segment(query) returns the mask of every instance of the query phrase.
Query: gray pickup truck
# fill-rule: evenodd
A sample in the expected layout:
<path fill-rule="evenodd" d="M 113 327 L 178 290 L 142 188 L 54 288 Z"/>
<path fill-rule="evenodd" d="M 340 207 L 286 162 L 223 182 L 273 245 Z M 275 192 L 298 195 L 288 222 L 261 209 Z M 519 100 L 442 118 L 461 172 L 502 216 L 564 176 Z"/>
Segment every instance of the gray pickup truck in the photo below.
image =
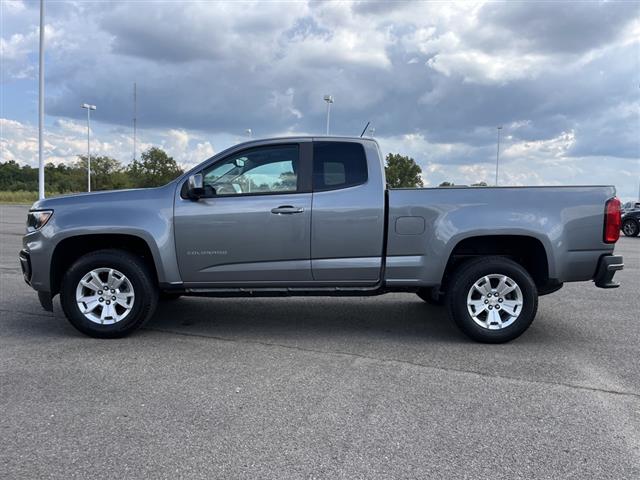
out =
<path fill-rule="evenodd" d="M 538 296 L 555 292 L 566 282 L 593 280 L 598 288 L 616 288 L 613 275 L 623 267 L 623 257 L 612 255 L 620 230 L 620 204 L 613 186 L 387 189 L 383 162 L 378 144 L 372 139 L 331 137 L 296 137 L 253 141 L 234 146 L 209 159 L 163 187 L 156 188 L 90 193 L 39 200 L 30 210 L 20 258 L 25 280 L 37 291 L 41 306 L 51 311 L 53 297 L 59 293 L 63 312 L 78 330 L 94 337 L 108 338 L 124 336 L 142 325 L 153 314 L 158 302 L 182 296 L 375 295 L 390 292 L 413 292 L 430 304 L 446 304 L 453 320 L 471 339 L 493 343 L 511 340 L 524 332 L 536 316 Z"/>

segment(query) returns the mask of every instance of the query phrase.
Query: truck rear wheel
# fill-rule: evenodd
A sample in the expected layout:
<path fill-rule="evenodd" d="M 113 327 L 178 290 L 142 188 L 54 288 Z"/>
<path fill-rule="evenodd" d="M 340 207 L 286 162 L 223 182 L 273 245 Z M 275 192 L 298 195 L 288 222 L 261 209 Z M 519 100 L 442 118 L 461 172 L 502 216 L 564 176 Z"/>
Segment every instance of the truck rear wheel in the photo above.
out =
<path fill-rule="evenodd" d="M 111 249 L 93 252 L 80 257 L 63 276 L 60 295 L 62 308 L 70 323 L 81 332 L 96 338 L 115 338 L 124 337 L 141 326 L 154 313 L 158 300 L 158 291 L 152 281 L 152 277 L 143 261 L 138 257 L 122 250 Z"/>
<path fill-rule="evenodd" d="M 492 256 L 469 261 L 461 266 L 454 274 L 448 296 L 448 305 L 449 313 L 453 320 L 466 335 L 477 341 L 487 343 L 502 343 L 517 338 L 530 326 L 537 312 L 538 298 L 536 286 L 530 275 L 521 265 L 505 257 Z"/>

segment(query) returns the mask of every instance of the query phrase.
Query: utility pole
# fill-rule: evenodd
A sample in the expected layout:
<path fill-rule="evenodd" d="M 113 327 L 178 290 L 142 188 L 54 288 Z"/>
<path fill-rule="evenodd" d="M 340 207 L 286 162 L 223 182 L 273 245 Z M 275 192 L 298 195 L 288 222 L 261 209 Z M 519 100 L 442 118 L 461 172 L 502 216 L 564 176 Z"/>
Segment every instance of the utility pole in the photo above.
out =
<path fill-rule="evenodd" d="M 87 191 L 91 193 L 91 165 L 90 142 L 90 110 L 96 110 L 96 106 L 84 103 L 80 107 L 87 110 L 87 162 L 88 160 L 87 167 Z"/>
<path fill-rule="evenodd" d="M 137 119 L 137 87 L 136 82 L 134 82 L 133 89 L 133 161 L 137 160 L 136 159 L 136 149 Z"/>
<path fill-rule="evenodd" d="M 327 104 L 326 125 L 326 133 L 327 137 L 329 135 L 330 115 L 330 105 L 334 103 L 334 99 L 332 95 L 324 95 L 324 100 Z"/>
<path fill-rule="evenodd" d="M 497 146 L 496 161 L 495 182 L 495 186 L 498 186 L 499 160 L 500 146 L 500 134 L 503 127 L 498 125 L 497 130 Z"/>
<path fill-rule="evenodd" d="M 43 146 L 44 112 L 44 65 L 45 45 L 44 41 L 45 33 L 45 25 L 44 21 L 45 11 L 44 0 L 40 0 L 40 20 L 39 43 L 39 91 L 38 114 L 38 154 L 39 164 L 38 181 L 39 199 L 45 199 L 45 188 Z"/>

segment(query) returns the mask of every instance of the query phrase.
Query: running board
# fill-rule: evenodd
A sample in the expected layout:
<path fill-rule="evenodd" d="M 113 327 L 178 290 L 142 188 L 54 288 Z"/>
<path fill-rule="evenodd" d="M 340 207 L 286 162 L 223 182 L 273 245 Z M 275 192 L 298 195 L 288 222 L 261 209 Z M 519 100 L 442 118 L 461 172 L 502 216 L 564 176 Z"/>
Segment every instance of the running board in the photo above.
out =
<path fill-rule="evenodd" d="M 187 288 L 183 291 L 186 295 L 197 296 L 222 297 L 262 297 L 285 296 L 367 296 L 380 295 L 388 291 L 379 285 L 372 287 L 320 287 L 316 288 L 302 287 L 292 288 L 294 287 L 246 288 Z"/>

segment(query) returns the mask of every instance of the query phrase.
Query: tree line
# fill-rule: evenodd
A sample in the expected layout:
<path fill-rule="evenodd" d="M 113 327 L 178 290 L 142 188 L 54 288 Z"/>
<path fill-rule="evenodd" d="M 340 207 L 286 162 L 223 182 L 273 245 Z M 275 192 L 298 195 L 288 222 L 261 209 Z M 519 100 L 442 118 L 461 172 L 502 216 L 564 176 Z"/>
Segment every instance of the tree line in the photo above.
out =
<path fill-rule="evenodd" d="M 160 148 L 152 147 L 141 153 L 141 158 L 126 165 L 115 159 L 107 156 L 91 157 L 91 174 L 92 190 L 107 190 L 162 186 L 184 172 L 175 160 Z M 45 190 L 51 194 L 60 194 L 87 191 L 87 156 L 81 155 L 72 165 L 47 163 L 45 167 Z M 405 188 L 424 187 L 421 168 L 412 157 L 389 153 L 385 159 L 385 169 L 387 184 L 392 188 Z M 38 168 L 29 166 L 21 166 L 16 162 L 11 160 L 0 164 L 0 191 L 24 191 L 33 192 L 38 190 Z M 439 187 L 455 186 L 452 182 L 442 182 Z M 472 186 L 487 186 L 483 181 Z"/>
<path fill-rule="evenodd" d="M 184 172 L 174 159 L 161 149 L 156 147 L 151 147 L 142 153 L 139 160 L 134 161 L 126 165 L 115 159 L 108 156 L 91 156 L 91 176 L 92 190 L 106 190 L 162 186 Z M 45 167 L 45 190 L 51 194 L 82 192 L 87 190 L 87 157 L 82 155 L 71 165 L 47 163 Z M 0 191 L 38 191 L 38 167 L 22 166 L 12 160 L 0 163 Z"/>

